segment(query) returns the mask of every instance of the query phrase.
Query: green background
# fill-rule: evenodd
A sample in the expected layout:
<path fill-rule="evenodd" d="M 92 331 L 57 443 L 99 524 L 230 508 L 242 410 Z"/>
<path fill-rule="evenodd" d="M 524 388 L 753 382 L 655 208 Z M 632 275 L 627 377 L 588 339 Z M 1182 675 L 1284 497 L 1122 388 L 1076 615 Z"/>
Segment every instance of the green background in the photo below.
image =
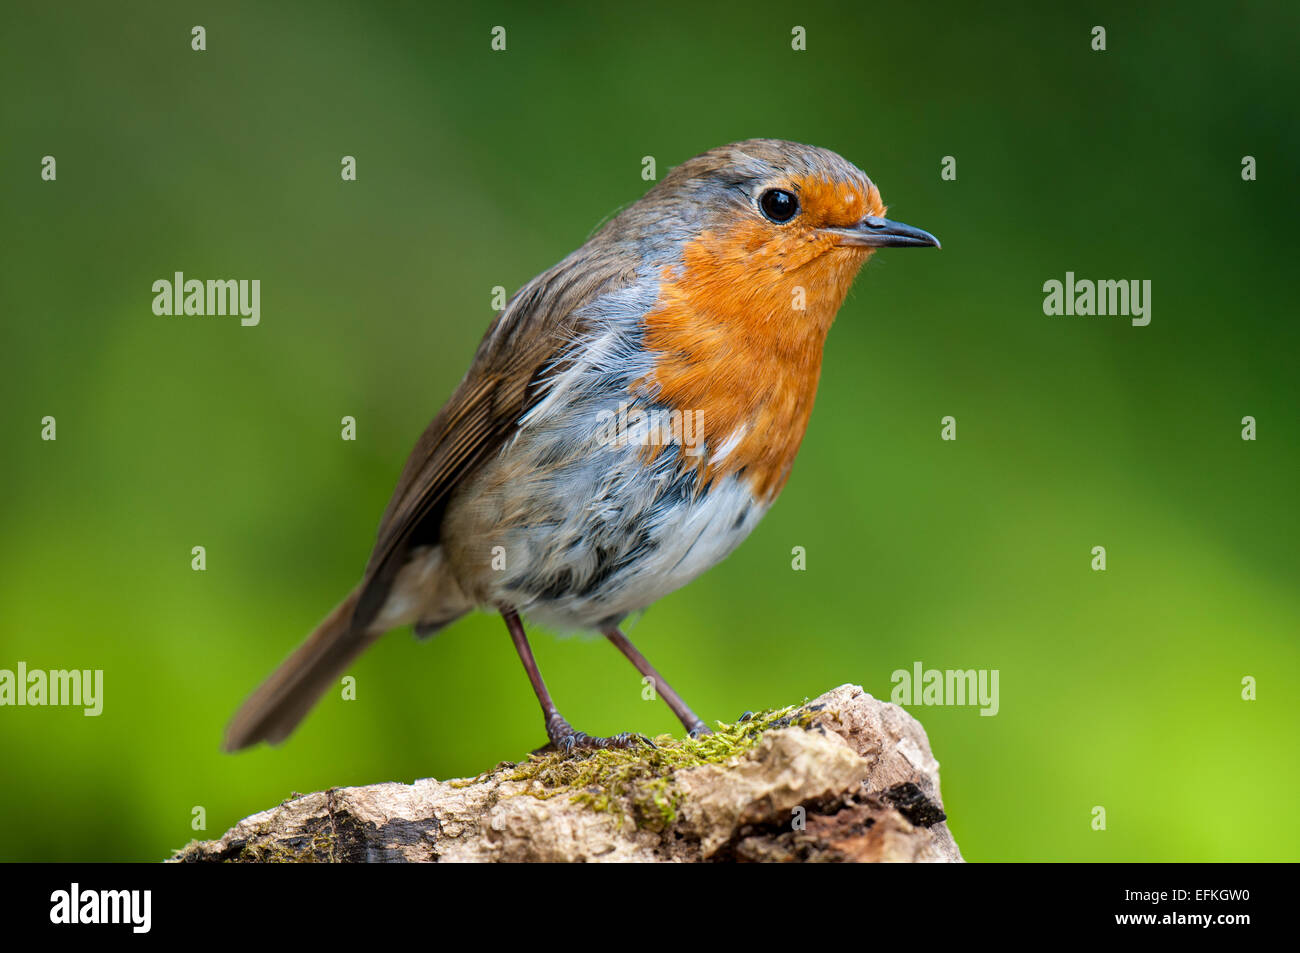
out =
<path fill-rule="evenodd" d="M 469 616 L 424 645 L 395 632 L 356 665 L 358 700 L 326 699 L 285 746 L 224 756 L 217 745 L 236 705 L 357 581 L 405 454 L 460 377 L 491 318 L 491 287 L 514 289 L 579 245 L 606 215 L 643 194 L 642 156 L 666 169 L 713 145 L 758 135 L 832 147 L 871 174 L 897 218 L 937 233 L 943 251 L 882 251 L 860 277 L 831 334 L 812 425 L 783 499 L 731 559 L 641 617 L 632 638 L 708 720 L 796 701 L 849 681 L 887 698 L 895 668 L 998 668 L 1001 712 L 916 707 L 938 756 L 951 828 L 969 860 L 1297 860 L 1298 669 L 1296 203 L 1297 5 L 1161 4 L 1142 11 L 894 4 L 603 5 L 538 12 L 521 3 L 471 13 L 421 3 L 9 4 L 0 41 L 3 361 L 0 667 L 103 668 L 106 710 L 0 708 L 0 859 L 157 859 L 191 839 L 191 808 L 205 807 L 208 837 L 297 790 L 475 773 L 542 742 L 542 721 L 499 618 Z M 587 732 L 676 730 L 666 706 L 642 701 L 637 673 L 603 640 L 538 636 L 534 648 L 562 711 Z M 153 316 L 151 283 L 178 270 L 197 278 L 260 278 L 262 322 Z M 1077 276 L 1152 280 L 1152 322 L 1043 315 L 1043 281 Z M 358 181 L 340 181 L 340 156 L 357 156 Z M 507 26 L 508 52 L 488 49 L 495 24 Z M 1108 51 L 1089 49 L 1093 24 L 1108 28 Z M 1107 546 L 1108 571 L 1090 571 L 1092 546 Z M 341 416 L 357 417 L 359 440 L 340 440 Z M 192 25 L 207 27 L 207 52 L 190 51 Z M 939 440 L 942 416 L 957 417 L 958 441 Z M 1258 182 L 1240 178 L 1242 155 L 1258 158 Z M 58 418 L 57 442 L 40 440 L 42 416 Z M 190 570 L 192 546 L 207 547 L 207 572 Z M 793 25 L 807 27 L 807 52 L 790 50 Z M 38 177 L 45 154 L 58 159 L 56 183 Z M 1258 418 L 1258 441 L 1240 439 L 1245 414 Z M 791 571 L 791 547 L 806 547 L 807 571 Z M 1258 701 L 1240 699 L 1245 675 L 1258 678 Z M 957 158 L 957 181 L 940 180 L 944 155 Z M 1107 808 L 1107 831 L 1091 830 L 1093 806 Z"/>

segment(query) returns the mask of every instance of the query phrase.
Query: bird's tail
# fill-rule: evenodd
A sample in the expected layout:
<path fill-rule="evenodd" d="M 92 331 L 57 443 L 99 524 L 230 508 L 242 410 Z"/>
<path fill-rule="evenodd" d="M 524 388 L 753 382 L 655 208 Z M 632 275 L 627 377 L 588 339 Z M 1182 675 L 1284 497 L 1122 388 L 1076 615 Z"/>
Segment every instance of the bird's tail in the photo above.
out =
<path fill-rule="evenodd" d="M 228 726 L 223 745 L 224 750 L 231 752 L 265 741 L 274 744 L 284 740 L 305 716 L 328 687 L 349 664 L 381 635 L 382 631 L 355 630 L 352 624 L 353 613 L 360 591 L 360 586 L 351 592 L 298 648 L 278 667 L 238 710 Z"/>

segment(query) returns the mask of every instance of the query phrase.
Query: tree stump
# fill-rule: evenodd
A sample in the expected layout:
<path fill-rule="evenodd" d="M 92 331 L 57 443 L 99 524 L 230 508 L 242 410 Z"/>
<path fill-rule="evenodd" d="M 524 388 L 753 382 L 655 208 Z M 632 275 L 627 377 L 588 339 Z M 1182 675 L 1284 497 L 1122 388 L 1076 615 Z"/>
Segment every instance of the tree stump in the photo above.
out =
<path fill-rule="evenodd" d="M 171 862 L 587 862 L 818 861 L 845 862 L 959 862 L 963 859 L 947 825 L 940 795 L 938 767 L 922 725 L 900 707 L 877 700 L 857 686 L 843 685 L 812 701 L 721 725 L 715 734 L 698 739 L 656 738 L 653 747 L 538 755 L 520 763 L 504 762 L 476 778 L 338 788 L 297 797 L 243 820 L 217 841 L 193 842 L 172 856 Z"/>

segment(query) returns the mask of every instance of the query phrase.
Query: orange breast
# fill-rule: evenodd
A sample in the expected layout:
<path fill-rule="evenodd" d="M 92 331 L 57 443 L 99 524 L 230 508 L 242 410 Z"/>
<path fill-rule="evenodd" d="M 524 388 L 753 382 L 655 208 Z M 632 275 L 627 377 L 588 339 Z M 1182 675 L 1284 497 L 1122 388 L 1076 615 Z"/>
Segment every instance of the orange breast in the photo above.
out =
<path fill-rule="evenodd" d="M 834 239 L 811 231 L 774 243 L 770 225 L 755 220 L 727 229 L 725 235 L 707 231 L 686 246 L 681 266 L 665 270 L 659 300 L 645 318 L 647 348 L 659 354 L 654 372 L 632 386 L 634 395 L 653 397 L 678 411 L 697 411 L 697 432 L 702 434 L 713 458 L 701 457 L 706 482 L 741 471 L 759 500 L 769 504 L 785 484 L 811 414 L 819 378 L 824 338 L 868 251 L 835 246 Z M 734 448 L 719 461 L 714 454 L 730 440 Z"/>

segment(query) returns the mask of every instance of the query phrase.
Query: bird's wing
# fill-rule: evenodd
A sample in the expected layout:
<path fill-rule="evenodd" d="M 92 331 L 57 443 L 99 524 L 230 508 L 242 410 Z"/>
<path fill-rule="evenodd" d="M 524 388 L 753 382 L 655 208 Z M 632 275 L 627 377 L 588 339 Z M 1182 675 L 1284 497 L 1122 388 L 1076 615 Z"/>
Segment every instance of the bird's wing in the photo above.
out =
<path fill-rule="evenodd" d="M 546 393 L 548 369 L 580 334 L 587 319 L 582 311 L 595 300 L 635 280 L 635 272 L 620 261 L 617 250 L 598 238 L 522 287 L 489 328 L 464 379 L 421 436 L 407 462 L 379 526 L 376 544 L 366 569 L 352 621 L 353 632 L 363 632 L 382 608 L 394 579 L 413 546 L 437 543 L 443 514 L 451 492 L 499 451 L 515 432 L 522 416 Z"/>

